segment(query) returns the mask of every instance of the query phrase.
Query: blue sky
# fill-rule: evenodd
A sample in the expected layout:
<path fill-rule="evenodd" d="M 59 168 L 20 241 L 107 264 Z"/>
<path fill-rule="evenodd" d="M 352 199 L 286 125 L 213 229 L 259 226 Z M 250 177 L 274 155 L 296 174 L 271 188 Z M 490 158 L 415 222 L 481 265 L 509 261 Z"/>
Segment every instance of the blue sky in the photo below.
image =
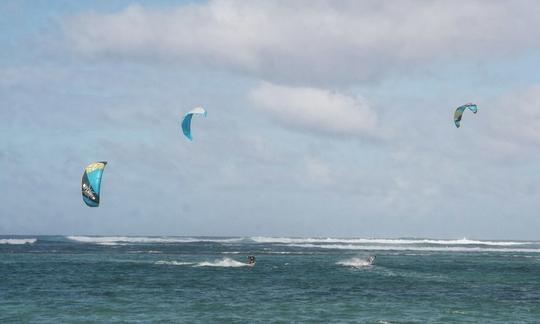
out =
<path fill-rule="evenodd" d="M 0 177 L 0 234 L 264 235 L 285 236 L 416 237 L 537 239 L 540 231 L 539 201 L 540 91 L 540 39 L 531 31 L 540 30 L 540 5 L 533 1 L 281 1 L 272 2 L 198 1 L 3 1 L 0 5 Z M 86 208 L 80 196 L 80 180 L 85 164 L 102 160 L 109 162 L 103 178 L 100 208 Z M 179 125 L 182 113 L 200 104 L 208 110 L 207 119 L 195 118 L 193 143 L 182 137 Z M 453 127 L 452 109 L 471 100 L 479 105 L 479 114 L 465 114 L 461 129 Z"/>

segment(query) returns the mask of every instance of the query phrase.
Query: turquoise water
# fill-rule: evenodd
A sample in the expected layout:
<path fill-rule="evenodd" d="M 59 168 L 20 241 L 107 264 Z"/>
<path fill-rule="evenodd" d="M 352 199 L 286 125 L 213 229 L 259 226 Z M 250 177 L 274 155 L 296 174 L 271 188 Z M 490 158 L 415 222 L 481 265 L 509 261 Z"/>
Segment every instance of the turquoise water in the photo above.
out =
<path fill-rule="evenodd" d="M 490 242 L 486 241 L 402 239 L 396 240 L 340 239 L 240 238 L 126 237 L 0 236 L 0 323 L 114 322 L 251 323 L 274 322 L 336 322 L 411 323 L 438 322 L 538 322 L 540 318 L 540 242 Z M 245 267 L 246 257 L 251 254 L 257 257 L 256 267 Z M 372 254 L 378 257 L 372 266 L 364 260 Z"/>

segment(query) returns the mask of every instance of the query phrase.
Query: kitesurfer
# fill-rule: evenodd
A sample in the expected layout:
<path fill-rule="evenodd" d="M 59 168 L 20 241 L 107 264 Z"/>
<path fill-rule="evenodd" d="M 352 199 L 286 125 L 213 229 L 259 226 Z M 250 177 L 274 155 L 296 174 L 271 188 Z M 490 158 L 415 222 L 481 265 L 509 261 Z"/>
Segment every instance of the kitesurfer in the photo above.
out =
<path fill-rule="evenodd" d="M 247 264 L 250 265 L 255 265 L 256 261 L 255 256 L 248 256 L 248 260 Z"/>

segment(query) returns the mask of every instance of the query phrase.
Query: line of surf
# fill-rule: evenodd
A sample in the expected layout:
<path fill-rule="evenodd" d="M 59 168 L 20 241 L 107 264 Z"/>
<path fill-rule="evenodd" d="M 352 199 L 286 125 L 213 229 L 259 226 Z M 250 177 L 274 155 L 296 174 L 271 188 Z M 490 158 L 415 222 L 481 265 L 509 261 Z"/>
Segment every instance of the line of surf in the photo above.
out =
<path fill-rule="evenodd" d="M 522 241 L 496 241 L 472 240 L 464 238 L 451 240 L 441 239 L 388 239 L 366 238 L 298 238 L 279 237 L 221 238 L 195 237 L 185 237 L 163 236 L 158 237 L 148 236 L 66 236 L 70 240 L 80 242 L 107 245 L 159 243 L 187 243 L 204 242 L 227 243 L 240 243 L 245 241 L 263 244 L 335 244 L 364 245 L 432 245 L 459 246 L 469 246 L 473 245 L 482 246 L 498 246 L 502 247 L 511 246 L 537 245 L 540 246 L 540 242 Z"/>
<path fill-rule="evenodd" d="M 105 245 L 134 244 L 145 244 L 162 243 L 166 244 L 179 243 L 210 242 L 221 243 L 230 243 L 239 242 L 243 240 L 242 238 L 208 238 L 186 237 L 143 237 L 121 236 L 66 236 L 70 240 L 85 243 L 89 243 Z"/>
<path fill-rule="evenodd" d="M 276 243 L 291 244 L 314 243 L 332 243 L 355 244 L 385 244 L 402 245 L 420 244 L 443 245 L 477 245 L 500 246 L 514 246 L 523 245 L 540 244 L 540 242 L 503 241 L 494 241 L 472 240 L 464 238 L 462 239 L 446 240 L 440 239 L 388 239 L 366 238 L 298 238 L 276 237 L 250 237 L 251 240 L 258 243 Z"/>
<path fill-rule="evenodd" d="M 0 244 L 18 245 L 31 244 L 35 243 L 38 240 L 35 238 L 26 238 L 22 239 L 0 239 Z"/>
<path fill-rule="evenodd" d="M 289 244 L 287 245 L 292 247 L 309 248 L 327 249 L 350 250 L 370 250 L 401 251 L 422 251 L 445 252 L 504 252 L 527 253 L 540 253 L 540 248 L 536 249 L 532 248 L 507 248 L 485 247 L 446 246 L 445 247 L 435 246 L 427 246 L 423 247 L 413 246 L 397 246 L 365 245 L 356 245 L 350 244 L 346 245 L 342 244 L 311 244 Z"/>

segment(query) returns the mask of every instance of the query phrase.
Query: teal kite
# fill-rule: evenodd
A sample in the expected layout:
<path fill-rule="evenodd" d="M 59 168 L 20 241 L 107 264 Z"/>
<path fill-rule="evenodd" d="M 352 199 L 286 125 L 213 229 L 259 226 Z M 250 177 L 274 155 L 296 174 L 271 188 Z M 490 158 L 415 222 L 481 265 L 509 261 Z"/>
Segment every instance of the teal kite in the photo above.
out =
<path fill-rule="evenodd" d="M 90 207 L 98 207 L 100 200 L 100 192 L 101 180 L 103 172 L 107 162 L 103 161 L 89 164 L 85 169 L 82 177 L 82 181 L 81 185 L 83 201 Z"/>
<path fill-rule="evenodd" d="M 467 108 L 476 114 L 478 110 L 477 105 L 472 103 L 467 103 L 467 104 L 460 106 L 455 110 L 454 117 L 454 122 L 457 128 L 461 127 L 460 126 L 460 122 L 462 118 L 462 116 L 464 112 Z"/>
<path fill-rule="evenodd" d="M 185 136 L 190 140 L 192 140 L 191 127 L 191 123 L 193 115 L 203 115 L 205 118 L 207 115 L 207 113 L 205 109 L 201 107 L 196 107 L 190 111 L 185 114 L 182 123 L 182 129 Z"/>

